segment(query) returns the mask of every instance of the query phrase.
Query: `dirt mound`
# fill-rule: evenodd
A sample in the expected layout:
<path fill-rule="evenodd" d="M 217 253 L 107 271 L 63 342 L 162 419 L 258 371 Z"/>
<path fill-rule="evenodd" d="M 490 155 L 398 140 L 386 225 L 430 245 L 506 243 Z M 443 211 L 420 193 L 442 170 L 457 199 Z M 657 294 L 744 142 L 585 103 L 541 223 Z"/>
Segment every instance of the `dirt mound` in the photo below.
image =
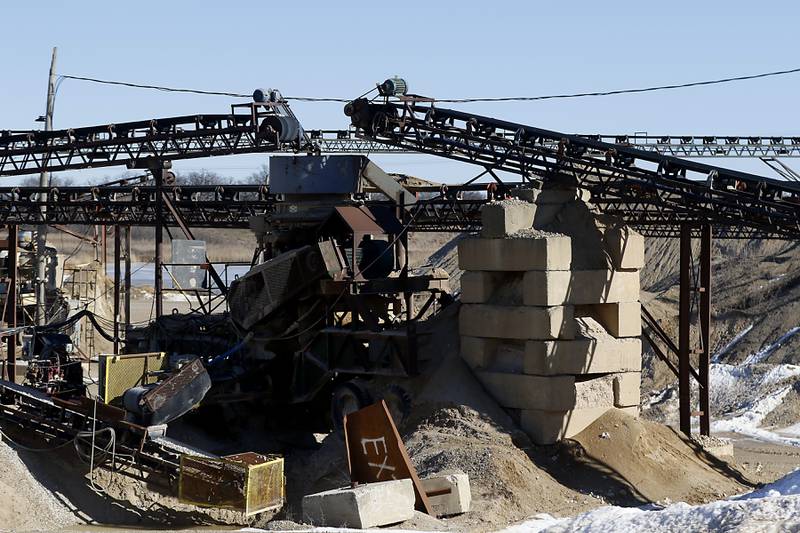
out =
<path fill-rule="evenodd" d="M 54 494 L 43 487 L 31 473 L 16 451 L 3 442 L 0 442 L 0 493 L 3 503 L 0 507 L 0 530 L 55 530 L 80 522 L 57 498 Z"/>
<path fill-rule="evenodd" d="M 631 495 L 642 502 L 684 501 L 693 505 L 744 492 L 752 485 L 738 470 L 706 453 L 695 443 L 684 438 L 675 430 L 666 426 L 634 418 L 616 410 L 611 410 L 573 438 L 575 444 L 571 451 L 583 476 L 593 470 L 615 480 L 628 489 Z"/>
<path fill-rule="evenodd" d="M 168 524 L 174 527 L 187 527 L 203 524 L 225 524 L 252 525 L 254 519 L 232 511 L 217 509 L 203 509 L 179 502 L 176 495 L 177 489 L 165 479 L 152 475 L 145 476 L 138 468 L 126 467 L 124 459 L 119 461 L 117 471 L 108 470 L 107 463 L 90 473 L 89 466 L 79 460 L 71 443 L 56 447 L 15 428 L 3 428 L 17 444 L 6 445 L 0 442 L 0 498 L 14 505 L 0 506 L 0 531 L 15 530 L 56 530 L 64 527 L 85 524 L 106 524 L 116 526 L 156 527 Z M 26 451 L 22 446 L 41 451 Z M 266 521 L 268 515 L 259 518 Z"/>
<path fill-rule="evenodd" d="M 413 462 L 421 476 L 443 473 L 465 472 L 469 475 L 472 497 L 471 512 L 446 520 L 452 530 L 489 530 L 540 512 L 560 515 L 577 513 L 602 505 L 602 501 L 564 486 L 533 461 L 522 448 L 529 448 L 527 437 L 519 430 L 496 422 L 485 414 L 463 405 L 452 405 L 435 409 L 427 416 L 418 421 L 417 425 L 405 436 L 405 442 Z"/>

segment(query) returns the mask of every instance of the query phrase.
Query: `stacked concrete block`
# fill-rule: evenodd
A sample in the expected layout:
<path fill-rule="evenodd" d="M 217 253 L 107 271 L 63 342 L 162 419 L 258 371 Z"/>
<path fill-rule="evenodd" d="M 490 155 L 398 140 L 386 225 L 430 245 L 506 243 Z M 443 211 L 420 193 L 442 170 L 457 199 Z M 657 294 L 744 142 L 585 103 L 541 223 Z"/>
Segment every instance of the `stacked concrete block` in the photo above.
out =
<path fill-rule="evenodd" d="M 459 245 L 459 264 L 462 269 L 462 305 L 459 323 L 462 356 L 488 392 L 504 407 L 517 416 L 522 427 L 537 444 L 550 444 L 577 434 L 609 409 L 616 408 L 638 416 L 641 363 L 639 273 L 644 261 L 642 236 L 625 227 L 595 218 L 586 204 L 586 193 L 574 189 L 529 192 L 530 202 L 515 200 L 487 204 L 482 213 L 483 231 L 480 237 L 463 240 Z M 572 228 L 569 218 L 576 212 L 582 215 Z M 580 246 L 598 247 L 589 255 Z"/>

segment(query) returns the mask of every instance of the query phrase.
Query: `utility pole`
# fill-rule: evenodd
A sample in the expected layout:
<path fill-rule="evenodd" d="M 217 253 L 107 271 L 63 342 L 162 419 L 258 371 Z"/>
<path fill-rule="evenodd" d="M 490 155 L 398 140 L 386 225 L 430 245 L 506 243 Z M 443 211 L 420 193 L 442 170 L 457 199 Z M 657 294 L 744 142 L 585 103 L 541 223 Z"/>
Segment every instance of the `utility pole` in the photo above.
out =
<path fill-rule="evenodd" d="M 35 321 L 37 325 L 43 325 L 46 320 L 46 280 L 47 276 L 46 239 L 47 230 L 46 217 L 46 205 L 41 205 L 41 222 L 37 227 L 36 252 L 36 298 Z M 57 48 L 53 47 L 49 75 L 45 121 L 45 131 L 51 131 L 55 96 L 56 70 Z M 49 171 L 43 170 L 40 176 L 39 187 L 49 187 Z"/>

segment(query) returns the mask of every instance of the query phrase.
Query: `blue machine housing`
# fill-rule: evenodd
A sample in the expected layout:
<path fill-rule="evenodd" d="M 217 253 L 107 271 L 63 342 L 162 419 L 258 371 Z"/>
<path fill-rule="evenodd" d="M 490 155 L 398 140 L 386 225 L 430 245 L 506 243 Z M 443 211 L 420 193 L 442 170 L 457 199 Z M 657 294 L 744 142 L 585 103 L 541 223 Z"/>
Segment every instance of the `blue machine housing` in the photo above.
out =
<path fill-rule="evenodd" d="M 270 192 L 275 194 L 294 195 L 335 194 L 350 194 L 360 192 L 360 174 L 367 161 L 365 157 L 354 155 L 327 155 L 323 156 L 304 155 L 289 157 L 270 157 Z"/>

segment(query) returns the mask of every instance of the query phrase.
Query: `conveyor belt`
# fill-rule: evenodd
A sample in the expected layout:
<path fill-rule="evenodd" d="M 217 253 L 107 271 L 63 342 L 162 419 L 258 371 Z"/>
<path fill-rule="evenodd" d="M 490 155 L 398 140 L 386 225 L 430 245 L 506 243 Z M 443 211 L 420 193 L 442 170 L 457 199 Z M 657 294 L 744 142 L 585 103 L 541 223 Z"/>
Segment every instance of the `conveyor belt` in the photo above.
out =
<path fill-rule="evenodd" d="M 800 184 L 777 180 L 639 149 L 463 112 L 435 107 L 432 103 L 406 97 L 401 101 L 372 102 L 357 100 L 346 108 L 353 123 L 366 139 L 419 152 L 477 164 L 492 172 L 498 181 L 497 171 L 511 172 L 526 181 L 577 186 L 590 190 L 594 204 L 602 211 L 616 216 L 648 235 L 673 236 L 682 224 L 713 224 L 718 237 L 750 237 L 792 239 L 800 237 Z"/>

